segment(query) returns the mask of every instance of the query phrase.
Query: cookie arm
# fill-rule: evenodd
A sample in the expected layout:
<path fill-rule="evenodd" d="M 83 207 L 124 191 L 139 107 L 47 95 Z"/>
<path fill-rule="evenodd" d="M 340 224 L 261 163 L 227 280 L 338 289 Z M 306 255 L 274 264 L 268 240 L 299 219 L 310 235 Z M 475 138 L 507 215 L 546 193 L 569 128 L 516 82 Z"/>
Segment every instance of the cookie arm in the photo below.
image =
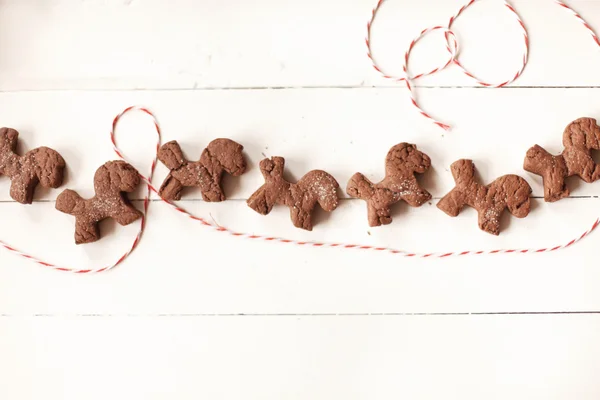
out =
<path fill-rule="evenodd" d="M 262 215 L 266 215 L 270 213 L 275 203 L 274 199 L 270 199 L 274 201 L 269 201 L 267 190 L 264 184 L 257 191 L 253 193 L 247 201 L 247 205 L 252 209 L 258 213 Z"/>
<path fill-rule="evenodd" d="M 465 205 L 464 196 L 456 187 L 447 194 L 437 203 L 437 207 L 448 215 L 454 217 L 458 216 L 458 215 L 464 206 Z"/>

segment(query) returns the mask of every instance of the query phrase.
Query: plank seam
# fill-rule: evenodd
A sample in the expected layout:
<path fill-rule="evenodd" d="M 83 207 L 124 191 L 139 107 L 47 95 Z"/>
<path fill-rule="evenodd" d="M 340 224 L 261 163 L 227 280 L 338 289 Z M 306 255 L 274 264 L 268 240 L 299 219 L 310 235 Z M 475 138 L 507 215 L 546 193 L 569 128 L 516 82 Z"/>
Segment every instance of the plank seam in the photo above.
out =
<path fill-rule="evenodd" d="M 576 310 L 574 311 L 515 311 L 497 312 L 493 311 L 489 312 L 383 312 L 361 313 L 249 313 L 165 313 L 113 314 L 91 313 L 57 314 L 33 313 L 35 314 L 0 314 L 0 318 L 23 318 L 27 317 L 42 318 L 57 318 L 68 317 L 91 318 L 119 318 L 126 317 L 130 318 L 149 317 L 155 318 L 200 317 L 277 317 L 383 317 L 426 316 L 500 316 L 529 315 L 533 316 L 546 315 L 593 315 L 600 314 L 600 311 L 591 310 L 585 311 Z"/>

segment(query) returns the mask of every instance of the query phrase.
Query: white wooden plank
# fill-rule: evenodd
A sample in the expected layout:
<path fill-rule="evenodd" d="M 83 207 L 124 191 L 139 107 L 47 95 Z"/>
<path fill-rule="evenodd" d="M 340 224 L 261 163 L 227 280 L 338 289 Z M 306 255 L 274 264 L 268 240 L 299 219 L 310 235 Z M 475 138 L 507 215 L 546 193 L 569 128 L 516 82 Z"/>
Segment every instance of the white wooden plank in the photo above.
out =
<path fill-rule="evenodd" d="M 138 249 L 118 270 L 97 276 L 70 275 L 47 270 L 4 251 L 0 252 L 0 314 L 13 315 L 50 314 L 55 315 L 102 314 L 128 315 L 246 313 L 465 312 L 515 311 L 575 311 L 600 309 L 600 296 L 596 288 L 600 275 L 596 260 L 598 233 L 567 250 L 546 254 L 474 256 L 439 260 L 408 259 L 396 255 L 355 250 L 313 248 L 240 239 L 210 230 L 158 203 L 152 205 L 147 231 Z M 213 205 L 202 202 L 187 202 L 183 205 L 197 214 L 239 231 L 286 237 L 301 240 L 334 241 L 396 247 L 410 251 L 428 252 L 553 246 L 567 242 L 589 228 L 598 215 L 598 199 L 567 199 L 552 205 L 535 201 L 531 215 L 525 219 L 503 218 L 505 231 L 498 237 L 479 231 L 474 210 L 467 210 L 453 220 L 431 204 L 415 210 L 401 205 L 394 216 L 395 224 L 380 228 L 368 228 L 365 205 L 361 202 L 346 201 L 331 215 L 317 214 L 317 225 L 312 233 L 301 231 L 291 225 L 287 209 L 279 207 L 266 217 L 255 214 L 242 200 Z M 76 247 L 72 239 L 74 224 L 72 218 L 54 211 L 52 203 L 40 203 L 28 209 L 12 202 L 0 206 L 0 220 L 5 221 L 2 238 L 49 261 L 89 268 L 113 262 L 128 248 L 135 235 L 136 227 L 116 228 L 112 222 L 102 226 L 109 235 L 97 243 Z"/>
<path fill-rule="evenodd" d="M 484 316 L 314 317 L 97 318 L 0 318 L 0 351 L 4 362 L 0 363 L 0 394 L 1 398 L 64 400 L 120 398 L 142 399 L 283 399 L 357 399 L 390 398 L 470 400 L 493 399 L 596 400 L 600 395 L 596 372 L 600 366 L 600 345 L 597 339 L 600 328 L 599 315 Z"/>
<path fill-rule="evenodd" d="M 434 160 L 434 168 L 422 182 L 438 198 L 454 185 L 446 167 L 457 157 L 473 157 L 485 182 L 503 173 L 520 173 L 523 154 L 531 144 L 538 143 L 557 153 L 562 129 L 567 122 L 582 115 L 596 116 L 594 89 L 522 89 L 523 96 L 514 96 L 515 91 L 466 89 L 423 89 L 424 99 L 457 120 L 457 130 L 444 135 L 414 112 L 399 90 L 394 89 L 177 92 L 96 92 L 16 93 L 0 95 L 1 121 L 22 131 L 25 149 L 43 144 L 55 147 L 65 155 L 70 167 L 67 185 L 91 197 L 91 180 L 96 167 L 113 156 L 107 135 L 114 114 L 136 101 L 158 112 L 167 140 L 180 139 L 188 154 L 196 154 L 215 136 L 229 136 L 243 143 L 253 167 L 244 178 L 230 183 L 232 198 L 244 199 L 263 182 L 255 165 L 263 154 L 288 157 L 289 172 L 295 177 L 312 168 L 323 168 L 334 174 L 344 186 L 350 175 L 359 170 L 374 178 L 381 178 L 383 157 L 390 145 L 404 140 L 418 143 Z M 0 254 L 2 293 L 1 311 L 8 314 L 55 313 L 164 313 L 267 312 L 414 311 L 567 310 L 598 309 L 600 298 L 593 291 L 595 242 L 593 238 L 564 253 L 524 257 L 515 262 L 511 257 L 461 259 L 438 262 L 409 261 L 393 256 L 301 249 L 237 241 L 202 229 L 159 204 L 153 205 L 151 226 L 140 248 L 118 273 L 92 278 L 70 277 L 42 270 L 4 252 Z M 189 201 L 185 205 L 235 229 L 307 240 L 347 241 L 400 247 L 412 251 L 445 251 L 558 245 L 575 237 L 590 226 L 597 214 L 597 199 L 569 199 L 551 205 L 535 199 L 532 215 L 524 220 L 505 220 L 509 229 L 498 239 L 478 231 L 472 210 L 453 220 L 430 205 L 414 210 L 402 205 L 392 227 L 368 230 L 363 202 L 347 201 L 328 219 L 322 215 L 314 233 L 303 233 L 292 228 L 284 208 L 265 218 L 254 213 L 240 200 L 217 205 Z M 0 205 L 0 220 L 4 221 L 2 238 L 48 259 L 86 266 L 114 261 L 133 239 L 136 227 L 107 227 L 114 233 L 95 245 L 80 247 L 72 245 L 73 219 L 53 210 L 53 203 L 40 203 L 27 208 L 9 201 Z M 123 120 L 118 140 L 139 167 L 153 151 L 152 123 L 138 115 Z M 597 195 L 597 185 L 577 185 L 573 195 Z M 1 179 L 0 194 L 8 201 L 8 181 Z M 539 180 L 525 174 L 537 193 L 541 194 Z M 48 191 L 39 198 L 52 200 L 58 191 Z M 499 117 L 497 108 L 505 110 L 507 117 Z M 107 284 L 112 289 L 110 298 L 106 297 Z"/>
<path fill-rule="evenodd" d="M 0 122 L 20 131 L 23 151 L 42 145 L 56 148 L 67 159 L 68 176 L 64 186 L 79 190 L 88 197 L 92 195 L 92 181 L 95 170 L 106 161 L 116 158 L 108 135 L 115 114 L 132 104 L 144 104 L 156 113 L 163 129 L 163 141 L 178 140 L 190 159 L 196 159 L 209 141 L 217 137 L 229 137 L 244 144 L 250 168 L 245 176 L 226 180 L 227 191 L 231 199 L 246 199 L 264 182 L 257 163 L 265 156 L 285 156 L 287 173 L 297 179 L 312 169 L 323 169 L 334 175 L 344 189 L 352 174 L 360 170 L 374 180 L 382 179 L 384 157 L 392 145 L 404 141 L 415 143 L 432 158 L 433 168 L 422 177 L 423 185 L 436 197 L 441 197 L 455 185 L 448 166 L 459 158 L 474 158 L 483 181 L 488 182 L 506 173 L 520 174 L 530 182 L 537 197 L 543 195 L 541 179 L 522 170 L 522 164 L 527 148 L 537 143 L 556 154 L 562 150 L 562 130 L 572 120 L 584 116 L 600 119 L 598 107 L 600 92 L 594 89 L 521 89 L 517 92 L 511 90 L 447 89 L 421 89 L 421 99 L 435 115 L 455 125 L 448 134 L 419 115 L 402 89 L 312 89 L 308 90 L 260 90 L 179 92 L 175 91 L 121 92 L 62 92 L 0 94 Z M 150 118 L 140 113 L 124 118 L 117 132 L 118 141 L 129 158 L 144 174 L 148 169 L 153 156 L 156 134 Z M 574 177 L 569 183 L 574 196 L 600 195 L 599 184 L 585 184 Z M 0 177 L 0 200 L 9 201 L 9 180 Z M 35 199 L 46 200 L 57 198 L 59 190 L 40 190 Z M 158 186 L 168 171 L 160 164 L 155 182 Z M 201 193 L 192 190 L 186 193 L 186 199 L 199 199 Z"/>
<path fill-rule="evenodd" d="M 309 0 L 299 3 L 293 0 L 260 0 L 249 2 L 241 0 L 105 1 L 60 0 L 44 1 L 24 1 L 11 0 L 2 2 L 0 16 L 0 90 L 183 88 L 302 86 L 356 86 L 389 85 L 370 66 L 364 43 L 366 24 L 375 1 Z M 532 48 L 530 64 L 517 86 L 599 86 L 600 51 L 578 21 L 550 0 L 513 0 L 513 4 L 521 14 L 530 31 Z M 504 9 L 501 2 L 482 1 L 464 14 L 455 26 L 463 51 L 462 60 L 485 80 L 503 81 L 516 72 L 521 56 L 522 37 L 512 15 Z M 429 0 L 420 2 L 418 7 L 408 1 L 388 1 L 374 30 L 373 47 L 384 68 L 401 72 L 401 57 L 410 41 L 424 28 L 447 23 L 465 0 Z M 447 55 L 439 34 L 425 40 L 410 63 L 414 71 L 434 65 Z M 579 11 L 593 27 L 600 29 L 600 2 L 593 0 L 568 0 L 569 4 Z M 474 85 L 454 68 L 447 73 L 420 81 L 421 85 Z"/>

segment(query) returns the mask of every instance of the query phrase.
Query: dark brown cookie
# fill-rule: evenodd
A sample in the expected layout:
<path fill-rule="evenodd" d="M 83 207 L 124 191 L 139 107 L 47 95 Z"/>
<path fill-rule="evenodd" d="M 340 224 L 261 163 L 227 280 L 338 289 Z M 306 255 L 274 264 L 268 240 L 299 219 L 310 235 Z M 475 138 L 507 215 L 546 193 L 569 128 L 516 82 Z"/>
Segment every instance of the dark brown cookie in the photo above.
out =
<path fill-rule="evenodd" d="M 56 209 L 76 217 L 75 234 L 75 244 L 91 243 L 100 239 L 99 222 L 107 218 L 112 218 L 122 225 L 128 225 L 143 216 L 141 212 L 131 205 L 125 193 L 134 191 L 140 183 L 140 176 L 133 166 L 123 161 L 111 161 L 106 163 L 96 171 L 94 179 L 95 196 L 87 200 L 82 199 L 75 191 L 65 190 L 58 197 L 56 203 Z"/>
<path fill-rule="evenodd" d="M 569 196 L 569 190 L 566 185 L 565 178 L 576 175 L 586 182 L 590 183 L 600 179 L 600 167 L 594 161 L 590 151 L 600 149 L 600 128 L 597 124 L 595 119 L 589 118 L 580 118 L 569 124 L 564 131 L 563 136 L 564 151 L 559 156 L 554 156 L 538 145 L 532 146 L 527 152 L 523 167 L 527 171 L 542 176 L 544 188 L 544 199 L 548 202 L 553 202 Z"/>
<path fill-rule="evenodd" d="M 18 132 L 10 128 L 0 128 L 0 175 L 5 175 L 11 179 L 10 196 L 16 201 L 23 204 L 31 204 L 33 199 L 35 189 L 38 183 L 47 188 L 57 188 L 62 184 L 65 165 L 65 162 L 58 152 L 46 147 L 42 147 L 29 151 L 23 156 L 16 155 L 16 149 L 18 138 Z"/>
<path fill-rule="evenodd" d="M 516 175 L 504 175 L 485 187 L 475 181 L 475 166 L 471 160 L 462 159 L 455 162 L 450 166 L 456 185 L 451 191 L 438 202 L 437 207 L 452 217 L 457 216 L 466 204 L 478 210 L 478 222 L 481 229 L 491 234 L 498 235 L 500 231 L 500 216 L 508 208 L 509 212 L 516 217 L 523 218 L 529 214 L 530 208 L 530 196 L 532 191 L 530 186 L 523 178 Z"/>
<path fill-rule="evenodd" d="M 407 143 L 400 143 L 390 149 L 385 160 L 385 177 L 381 182 L 374 184 L 367 179 L 363 174 L 359 173 L 354 174 L 348 183 L 346 191 L 349 196 L 362 199 L 367 202 L 369 225 L 373 227 L 392 223 L 390 206 L 398 201 L 403 200 L 413 207 L 418 207 L 432 198 L 430 193 L 420 187 L 415 177 L 415 173 L 423 173 L 427 171 L 431 164 L 430 158 L 425 154 L 417 150 L 415 145 Z"/>
<path fill-rule="evenodd" d="M 269 214 L 275 204 L 285 205 L 290 208 L 291 218 L 294 226 L 307 230 L 312 230 L 312 224 L 311 213 L 317 203 L 326 211 L 330 212 L 336 209 L 339 201 L 337 195 L 338 182 L 329 174 L 320 170 L 310 171 L 295 184 L 286 181 L 283 177 L 285 159 L 281 157 L 274 157 L 270 159 L 263 159 L 260 163 L 260 169 L 265 179 L 265 184 L 261 187 L 247 200 L 247 204 L 257 212 L 263 215 Z"/>
<path fill-rule="evenodd" d="M 169 200 L 180 200 L 183 187 L 200 187 L 202 196 L 205 201 L 218 202 L 225 200 L 226 198 L 221 186 L 222 174 L 226 172 L 234 176 L 238 176 L 244 173 L 246 169 L 246 163 L 242 153 L 243 146 L 229 139 L 214 139 L 202 153 L 199 162 L 190 162 L 186 160 L 180 147 L 176 141 L 168 142 L 160 148 L 158 155 L 160 161 L 171 170 L 160 189 L 158 194 L 163 198 Z"/>

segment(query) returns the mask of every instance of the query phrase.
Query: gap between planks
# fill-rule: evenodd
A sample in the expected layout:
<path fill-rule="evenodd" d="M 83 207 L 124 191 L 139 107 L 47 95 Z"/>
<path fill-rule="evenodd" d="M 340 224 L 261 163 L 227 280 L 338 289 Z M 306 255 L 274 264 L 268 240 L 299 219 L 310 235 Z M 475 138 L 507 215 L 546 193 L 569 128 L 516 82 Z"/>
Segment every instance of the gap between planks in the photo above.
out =
<path fill-rule="evenodd" d="M 253 91 L 276 90 L 308 90 L 331 89 L 397 89 L 406 90 L 405 86 L 400 83 L 395 85 L 339 85 L 329 86 L 325 85 L 291 86 L 251 86 L 229 87 L 195 87 L 173 88 L 79 88 L 62 89 L 60 88 L 38 89 L 30 89 L 0 90 L 0 94 L 23 93 L 67 92 L 137 92 L 154 91 L 158 92 L 165 91 L 175 92 L 192 91 Z M 500 88 L 492 87 L 478 86 L 430 85 L 416 85 L 412 87 L 426 89 L 480 89 L 485 90 L 498 89 L 502 90 L 517 89 L 600 89 L 600 86 L 595 85 L 569 86 L 505 86 Z"/>
<path fill-rule="evenodd" d="M 203 317 L 244 317 L 242 318 L 253 317 L 401 317 L 442 316 L 491 316 L 514 315 L 529 315 L 533 316 L 540 315 L 593 315 L 600 314 L 600 311 L 590 310 L 585 311 L 577 310 L 575 311 L 517 311 L 495 312 L 402 312 L 395 313 L 393 312 L 353 313 L 153 313 L 131 314 L 108 314 L 88 313 L 66 314 L 0 314 L 0 318 L 22 318 L 26 317 L 43 318 L 69 317 L 90 318 L 114 318 L 131 317 L 146 318 L 150 317 L 159 318 L 179 318 L 184 317 L 188 318 Z"/>

